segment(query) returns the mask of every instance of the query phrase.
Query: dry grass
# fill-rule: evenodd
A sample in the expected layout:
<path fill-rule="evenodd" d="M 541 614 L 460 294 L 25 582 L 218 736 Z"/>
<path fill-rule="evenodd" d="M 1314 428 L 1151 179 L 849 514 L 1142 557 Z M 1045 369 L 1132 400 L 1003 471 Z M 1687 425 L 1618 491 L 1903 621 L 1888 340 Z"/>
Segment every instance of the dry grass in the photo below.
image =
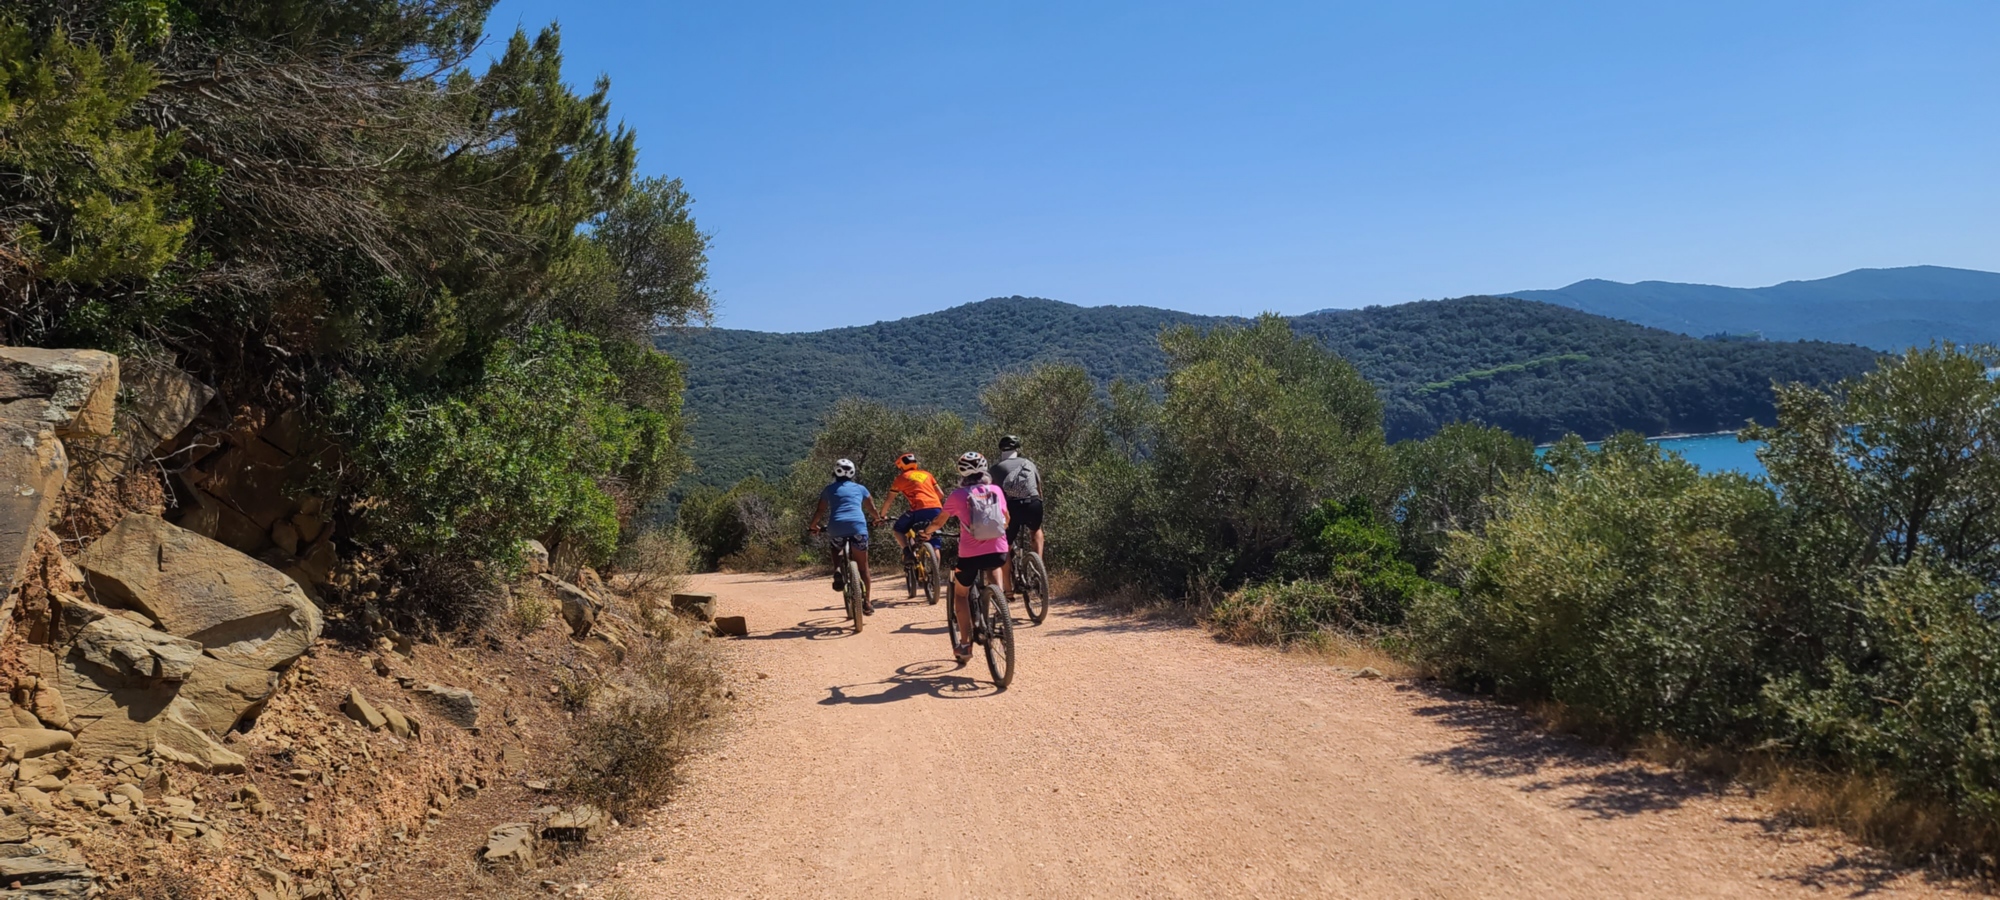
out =
<path fill-rule="evenodd" d="M 1968 875 L 1984 879 L 1989 890 L 2000 877 L 2000 822 L 1970 818 L 1940 802 L 1910 798 L 1886 778 L 1861 774 L 1816 772 L 1779 761 L 1752 758 L 1746 762 L 1740 780 L 1756 789 L 1761 798 L 1794 824 L 1835 829 L 1886 852 L 1900 864 L 1927 866 L 1952 875 Z"/>
<path fill-rule="evenodd" d="M 506 614 L 507 625 L 519 635 L 524 637 L 542 628 L 551 617 L 551 603 L 544 596 L 538 586 L 516 592 Z"/>
<path fill-rule="evenodd" d="M 625 577 L 619 579 L 620 585 L 627 593 L 641 597 L 671 595 L 685 590 L 697 556 L 697 549 L 691 540 L 677 528 L 646 530 L 636 537 L 619 553 L 615 570 Z"/>
<path fill-rule="evenodd" d="M 697 628 L 671 628 L 663 637 L 647 638 L 630 648 L 624 670 L 592 692 L 576 726 L 565 786 L 567 791 L 599 805 L 623 819 L 663 802 L 678 782 L 680 764 L 706 741 L 725 695 L 714 647 Z"/>
<path fill-rule="evenodd" d="M 1357 669 L 1372 668 L 1385 677 L 1397 679 L 1415 678 L 1424 674 L 1421 668 L 1385 649 L 1377 639 L 1359 637 L 1335 631 L 1326 630 L 1297 642 L 1291 649 L 1320 657 L 1329 664 Z"/>
<path fill-rule="evenodd" d="M 1658 735 L 1626 748 L 1632 757 L 1658 765 L 1743 785 L 1785 825 L 1830 829 L 1881 851 L 1900 865 L 1925 867 L 1947 877 L 1975 877 L 1988 892 L 2000 886 L 2000 822 L 1971 818 L 1940 801 L 1910 797 L 1891 779 L 1878 775 L 1819 770 L 1772 752 L 1692 745 Z M 1529 711 L 1538 719 L 1559 730 L 1588 734 L 1592 723 L 1578 721 L 1558 707 L 1545 705 Z"/>

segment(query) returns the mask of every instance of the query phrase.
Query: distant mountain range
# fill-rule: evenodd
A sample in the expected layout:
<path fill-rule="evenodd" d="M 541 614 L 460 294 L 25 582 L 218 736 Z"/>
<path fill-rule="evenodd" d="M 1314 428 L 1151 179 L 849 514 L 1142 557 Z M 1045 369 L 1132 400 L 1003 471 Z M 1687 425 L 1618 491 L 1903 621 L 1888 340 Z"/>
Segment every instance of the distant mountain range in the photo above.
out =
<path fill-rule="evenodd" d="M 1824 279 L 1788 282 L 1758 289 L 1651 281 L 1629 284 L 1591 278 L 1556 290 L 1513 291 L 1504 296 L 1556 304 L 1598 315 L 1695 336 L 1759 333 L 1767 340 L 1786 341 L 1805 339 L 1852 343 L 1890 352 L 1946 339 L 1960 343 L 2000 343 L 2000 273 L 1932 266 L 1862 269 Z"/>
<path fill-rule="evenodd" d="M 1329 310 L 1291 318 L 1292 327 L 1348 359 L 1380 387 L 1391 439 L 1420 437 L 1453 420 L 1491 423 L 1540 441 L 1574 432 L 1593 439 L 1626 429 L 1652 434 L 1730 430 L 1753 418 L 1769 421 L 1772 381 L 1821 383 L 1867 371 L 1878 358 L 1873 351 L 1843 344 L 1705 341 L 1540 302 L 1492 297 L 1473 297 L 1353 310 Z M 821 418 L 844 396 L 975 414 L 979 388 L 999 372 L 1044 361 L 1078 362 L 1096 379 L 1156 380 L 1166 368 L 1155 339 L 1163 327 L 1240 321 L 1137 306 L 1085 308 L 1042 298 L 1008 297 L 872 325 L 806 333 L 698 329 L 660 334 L 656 344 L 685 363 L 690 430 L 701 483 L 726 484 L 749 475 L 778 476 L 804 453 Z"/>

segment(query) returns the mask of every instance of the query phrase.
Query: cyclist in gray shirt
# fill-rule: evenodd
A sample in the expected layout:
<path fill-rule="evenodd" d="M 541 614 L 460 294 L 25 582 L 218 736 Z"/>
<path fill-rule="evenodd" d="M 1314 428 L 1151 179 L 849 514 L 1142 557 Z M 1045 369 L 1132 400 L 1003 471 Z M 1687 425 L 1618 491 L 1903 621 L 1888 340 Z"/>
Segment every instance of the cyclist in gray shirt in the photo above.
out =
<path fill-rule="evenodd" d="M 1024 531 L 1031 535 L 1030 548 L 1039 555 L 1044 552 L 1043 520 L 1044 513 L 1039 470 L 1035 463 L 1019 454 L 1020 438 L 1007 434 L 999 441 L 1000 457 L 989 464 L 991 479 L 1006 495 L 1010 518 L 1006 534 L 1010 547 L 1021 546 L 1017 542 Z M 1007 573 L 1007 585 L 1016 584 L 1010 558 Z"/>

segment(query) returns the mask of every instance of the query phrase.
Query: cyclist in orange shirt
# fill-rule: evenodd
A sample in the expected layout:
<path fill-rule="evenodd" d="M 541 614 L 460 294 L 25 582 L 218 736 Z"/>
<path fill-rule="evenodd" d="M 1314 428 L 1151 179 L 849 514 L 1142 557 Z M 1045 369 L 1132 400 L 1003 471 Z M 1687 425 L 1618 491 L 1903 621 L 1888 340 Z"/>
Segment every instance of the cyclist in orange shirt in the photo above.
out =
<path fill-rule="evenodd" d="M 905 501 L 909 509 L 896 519 L 892 531 L 907 558 L 912 550 L 906 533 L 914 528 L 920 531 L 931 523 L 942 511 L 943 497 L 935 476 L 919 467 L 918 457 L 912 452 L 899 455 L 896 463 L 899 473 L 890 487 L 890 495 L 882 512 L 886 519 L 899 494 Z M 930 539 L 934 548 L 942 550 L 942 539 L 934 535 Z"/>

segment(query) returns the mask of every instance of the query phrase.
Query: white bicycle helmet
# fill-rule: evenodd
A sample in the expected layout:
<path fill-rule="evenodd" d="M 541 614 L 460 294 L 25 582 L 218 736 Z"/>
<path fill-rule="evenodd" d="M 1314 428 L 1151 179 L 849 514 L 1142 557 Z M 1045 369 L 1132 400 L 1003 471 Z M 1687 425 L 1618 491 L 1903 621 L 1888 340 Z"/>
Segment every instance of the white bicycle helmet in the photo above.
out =
<path fill-rule="evenodd" d="M 988 466 L 986 458 L 976 451 L 968 451 L 959 457 L 956 464 L 958 472 L 963 476 L 978 473 L 984 474 L 987 470 Z"/>
<path fill-rule="evenodd" d="M 834 478 L 851 479 L 856 475 L 856 465 L 850 459 L 842 458 L 835 463 L 833 471 Z"/>

